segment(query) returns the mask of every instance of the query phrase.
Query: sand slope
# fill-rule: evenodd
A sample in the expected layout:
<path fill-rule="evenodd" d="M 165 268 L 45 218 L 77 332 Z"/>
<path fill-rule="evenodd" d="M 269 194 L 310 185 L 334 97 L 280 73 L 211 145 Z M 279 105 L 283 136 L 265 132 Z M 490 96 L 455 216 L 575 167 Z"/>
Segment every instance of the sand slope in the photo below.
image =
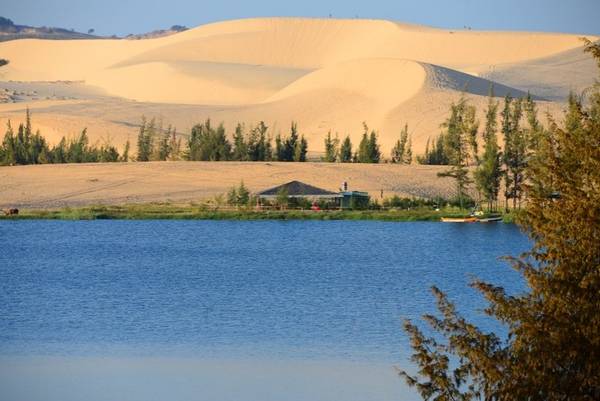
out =
<path fill-rule="evenodd" d="M 568 88 L 581 88 L 594 79 L 588 56 L 581 54 L 581 43 L 577 35 L 538 33 L 451 31 L 379 20 L 351 20 L 284 18 L 266 18 L 229 21 L 206 25 L 166 37 L 137 41 L 115 40 L 86 40 L 68 41 L 22 40 L 0 43 L 0 55 L 11 62 L 0 70 L 0 81 L 19 81 L 33 89 L 39 81 L 82 81 L 91 90 L 78 92 L 74 97 L 87 102 L 85 108 L 74 108 L 57 101 L 50 106 L 29 102 L 40 125 L 71 135 L 86 125 L 95 139 L 109 134 L 120 144 L 135 133 L 135 127 L 142 114 L 159 117 L 185 132 L 196 122 L 208 117 L 232 127 L 238 121 L 251 124 L 265 120 L 274 134 L 287 128 L 291 120 L 298 121 L 301 131 L 311 139 L 310 151 L 322 150 L 322 137 L 328 130 L 351 135 L 355 142 L 359 140 L 363 120 L 379 131 L 385 148 L 391 147 L 404 123 L 414 126 L 413 134 L 417 152 L 421 151 L 428 136 L 436 135 L 445 116 L 432 102 L 445 109 L 464 92 L 475 104 L 482 104 L 492 82 L 497 96 L 522 96 L 527 89 L 544 98 L 558 100 Z M 5 110 L 0 105 L 0 120 L 21 118 L 17 109 Z M 55 120 L 80 121 L 79 127 L 63 125 Z M 554 112 L 560 108 L 551 102 L 541 107 Z M 51 89 L 44 87 L 46 97 L 52 98 Z M 99 133 L 91 123 L 99 124 Z"/>

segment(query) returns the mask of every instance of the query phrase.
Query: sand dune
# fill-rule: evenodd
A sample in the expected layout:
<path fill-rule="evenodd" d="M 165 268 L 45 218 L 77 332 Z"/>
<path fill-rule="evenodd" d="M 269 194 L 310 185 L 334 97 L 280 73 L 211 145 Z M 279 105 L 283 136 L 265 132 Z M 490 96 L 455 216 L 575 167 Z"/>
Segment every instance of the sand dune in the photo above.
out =
<path fill-rule="evenodd" d="M 588 56 L 582 54 L 578 35 L 548 33 L 451 31 L 379 20 L 357 20 L 278 18 L 265 18 L 230 21 L 205 25 L 166 37 L 137 41 L 115 40 L 72 40 L 68 41 L 22 40 L 0 43 L 0 54 L 11 62 L 0 70 L 0 82 L 17 81 L 46 93 L 51 91 L 43 81 L 54 81 L 60 93 L 65 84 L 56 81 L 81 81 L 91 90 L 77 90 L 73 97 L 85 102 L 78 107 L 58 101 L 50 105 L 37 105 L 34 99 L 27 100 L 40 127 L 71 134 L 87 125 L 94 139 L 110 134 L 120 144 L 133 134 L 142 114 L 158 117 L 186 133 L 194 122 L 210 117 L 231 128 L 239 121 L 249 125 L 265 120 L 274 133 L 286 130 L 291 120 L 297 121 L 303 133 L 310 138 L 310 151 L 321 151 L 323 135 L 330 130 L 359 141 L 363 120 L 379 131 L 386 154 L 405 122 L 412 126 L 416 152 L 421 152 L 427 138 L 437 134 L 445 116 L 443 110 L 463 92 L 476 104 L 482 104 L 492 82 L 497 96 L 523 96 L 527 89 L 544 99 L 559 100 L 568 88 L 580 89 L 593 80 L 595 72 Z M 0 108 L 0 123 L 8 119 L 21 120 L 20 110 Z M 556 103 L 542 103 L 541 107 L 553 112 L 561 109 Z"/>

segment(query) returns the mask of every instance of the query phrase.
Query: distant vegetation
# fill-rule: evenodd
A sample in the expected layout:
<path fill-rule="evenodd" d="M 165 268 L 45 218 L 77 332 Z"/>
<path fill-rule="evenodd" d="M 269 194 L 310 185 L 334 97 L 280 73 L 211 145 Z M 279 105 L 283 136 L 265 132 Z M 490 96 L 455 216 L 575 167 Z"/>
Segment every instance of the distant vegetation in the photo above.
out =
<path fill-rule="evenodd" d="M 72 29 L 59 28 L 53 27 L 35 27 L 23 25 L 18 25 L 8 18 L 0 17 L 0 41 L 4 41 L 16 39 L 27 38 L 56 39 L 86 39 L 99 38 L 90 33 L 88 34 L 77 32 Z"/>
<path fill-rule="evenodd" d="M 168 29 L 154 30 L 154 31 L 142 34 L 130 34 L 124 37 L 126 39 L 148 39 L 161 37 L 170 35 L 188 30 L 187 26 L 177 25 L 173 25 Z"/>
<path fill-rule="evenodd" d="M 16 165 L 58 163 L 110 162 L 128 161 L 129 146 L 127 145 L 123 154 L 119 154 L 116 148 L 109 143 L 98 145 L 91 145 L 85 128 L 78 137 L 70 139 L 63 137 L 59 143 L 51 147 L 39 131 L 33 133 L 29 110 L 26 111 L 26 124 L 20 124 L 15 134 L 9 120 L 7 130 L 0 148 L 0 165 Z"/>

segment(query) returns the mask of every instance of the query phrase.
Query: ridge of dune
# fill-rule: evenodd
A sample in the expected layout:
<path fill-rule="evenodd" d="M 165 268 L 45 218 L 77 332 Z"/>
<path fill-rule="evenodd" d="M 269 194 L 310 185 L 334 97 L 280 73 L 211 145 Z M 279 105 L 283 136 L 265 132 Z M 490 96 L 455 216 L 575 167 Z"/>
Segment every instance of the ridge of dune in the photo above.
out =
<path fill-rule="evenodd" d="M 394 105 L 408 99 L 416 94 L 424 86 L 426 75 L 424 68 L 418 63 L 409 60 L 397 59 L 361 59 L 344 62 L 317 70 L 305 75 L 284 88 L 266 100 L 266 102 L 273 102 L 305 92 L 310 92 L 322 90 L 338 90 L 363 96 L 383 107 Z"/>
<path fill-rule="evenodd" d="M 159 118 L 185 132 L 195 123 L 209 117 L 224 124 L 230 130 L 239 122 L 250 125 L 264 120 L 275 133 L 288 129 L 290 120 L 296 121 L 309 139 L 311 150 L 321 149 L 322 134 L 330 130 L 359 140 L 363 120 L 380 132 L 382 147 L 391 147 L 404 123 L 414 127 L 415 152 L 421 151 L 428 137 L 438 134 L 449 105 L 464 92 L 480 107 L 493 84 L 496 96 L 523 96 L 528 89 L 542 98 L 556 100 L 569 88 L 580 88 L 595 78 L 595 68 L 586 68 L 575 77 L 572 69 L 591 65 L 579 52 L 583 45 L 576 34 L 450 30 L 383 20 L 284 18 L 255 18 L 211 23 L 169 36 L 142 40 L 52 40 L 24 39 L 0 43 L 0 56 L 11 62 L 0 69 L 0 79 L 7 88 L 19 88 L 36 93 L 28 98 L 43 127 L 72 135 L 85 126 L 99 138 L 114 134 L 121 145 L 132 135 L 141 115 Z M 0 107 L 0 122 L 21 120 L 22 112 Z M 560 104 L 546 102 L 544 109 L 559 110 Z"/>

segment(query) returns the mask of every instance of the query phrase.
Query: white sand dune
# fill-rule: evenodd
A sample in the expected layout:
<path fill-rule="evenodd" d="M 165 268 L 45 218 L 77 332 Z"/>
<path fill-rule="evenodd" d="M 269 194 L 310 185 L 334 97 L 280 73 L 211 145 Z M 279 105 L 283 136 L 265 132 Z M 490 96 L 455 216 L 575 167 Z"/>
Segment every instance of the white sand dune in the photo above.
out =
<path fill-rule="evenodd" d="M 0 43 L 0 56 L 11 62 L 0 70 L 0 81 L 22 81 L 34 89 L 39 81 L 83 81 L 90 89 L 89 94 L 79 90 L 75 97 L 85 102 L 79 107 L 59 102 L 39 105 L 33 100 L 27 102 L 40 126 L 70 135 L 87 125 L 94 139 L 111 135 L 119 145 L 135 134 L 135 126 L 142 114 L 158 117 L 185 132 L 196 122 L 211 117 L 231 128 L 237 121 L 251 124 L 265 120 L 274 132 L 287 130 L 291 120 L 297 121 L 303 133 L 309 137 L 310 151 L 321 151 L 323 134 L 330 130 L 359 141 L 363 121 L 379 131 L 386 153 L 405 123 L 411 125 L 416 151 L 421 152 L 427 138 L 437 134 L 449 104 L 463 92 L 477 105 L 483 104 L 492 82 L 497 96 L 523 96 L 527 89 L 543 98 L 555 100 L 564 95 L 566 88 L 579 89 L 592 80 L 595 73 L 586 55 L 581 54 L 582 43 L 577 35 L 548 33 L 451 31 L 379 20 L 351 20 L 284 18 L 238 20 L 210 24 L 166 37 L 138 41 L 116 40 L 19 40 Z M 7 119 L 22 120 L 22 107 L 0 108 L 0 124 Z M 560 104 L 542 102 L 541 107 L 552 112 L 559 110 Z"/>

